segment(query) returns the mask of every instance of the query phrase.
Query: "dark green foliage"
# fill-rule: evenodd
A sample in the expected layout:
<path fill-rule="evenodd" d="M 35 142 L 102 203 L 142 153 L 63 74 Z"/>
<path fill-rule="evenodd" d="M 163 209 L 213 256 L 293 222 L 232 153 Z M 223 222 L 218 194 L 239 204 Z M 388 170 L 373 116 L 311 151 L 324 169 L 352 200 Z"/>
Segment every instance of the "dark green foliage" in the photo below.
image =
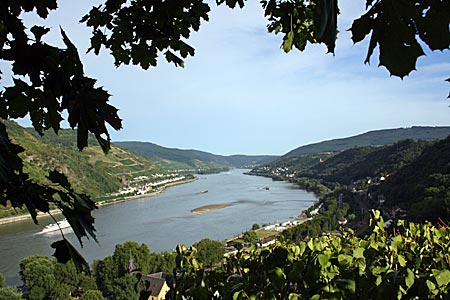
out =
<path fill-rule="evenodd" d="M 254 244 L 258 241 L 258 237 L 255 231 L 254 230 L 251 230 L 244 232 L 242 238 L 244 242 L 250 244 Z"/>
<path fill-rule="evenodd" d="M 346 220 L 350 211 L 359 211 L 361 197 L 357 196 L 345 189 L 338 189 L 337 191 L 331 192 L 320 198 L 320 201 L 308 210 L 309 215 L 312 219 L 299 225 L 290 228 L 283 231 L 280 235 L 280 240 L 285 241 L 289 240 L 294 241 L 299 241 L 309 237 L 318 237 L 325 233 L 328 234 L 339 229 L 339 220 L 345 218 Z M 321 205 L 317 215 L 312 216 L 310 212 L 317 208 Z M 341 197 L 342 201 L 338 201 Z"/>
<path fill-rule="evenodd" d="M 35 255 L 23 259 L 20 263 L 20 275 L 25 287 L 25 294 L 29 295 L 30 299 L 72 299 L 70 295 L 81 295 L 88 290 L 97 290 L 97 286 L 94 278 L 84 272 L 80 272 L 72 261 L 63 264 L 42 255 Z"/>
<path fill-rule="evenodd" d="M 399 222 L 396 229 L 396 235 L 391 236 L 386 232 L 383 220 L 378 212 L 374 212 L 371 222 L 371 234 L 363 238 L 357 238 L 350 232 L 344 232 L 339 236 L 323 236 L 296 243 L 278 243 L 274 246 L 261 249 L 252 248 L 246 251 L 241 251 L 235 256 L 228 258 L 222 266 L 211 270 L 206 270 L 197 264 L 195 254 L 192 250 L 179 247 L 178 251 L 180 256 L 175 290 L 178 296 L 196 299 L 210 299 L 217 291 L 223 299 L 398 299 L 448 299 L 450 284 L 450 262 L 448 258 L 448 248 L 450 244 L 450 231 L 448 227 L 440 228 L 434 227 L 429 224 L 422 225 L 411 223 Z"/>
<path fill-rule="evenodd" d="M 145 275 L 160 272 L 172 274 L 175 267 L 175 254 L 166 252 L 160 253 L 151 253 L 147 245 L 134 242 L 125 242 L 127 243 L 117 245 L 112 256 L 108 256 L 101 260 L 95 261 L 92 268 L 94 276 L 96 279 L 98 287 L 106 298 L 117 299 L 126 299 L 126 293 L 130 293 L 130 299 L 137 299 L 139 293 L 143 286 L 138 284 L 139 280 L 135 275 L 140 273 Z M 135 268 L 131 274 L 129 269 L 130 263 L 130 257 L 133 261 Z"/>
<path fill-rule="evenodd" d="M 372 55 L 376 47 L 379 46 L 379 65 L 385 66 L 391 74 L 402 78 L 407 75 L 413 70 L 415 70 L 417 58 L 425 54 L 421 46 L 418 41 L 418 37 L 432 50 L 442 50 L 449 49 L 450 45 L 450 32 L 448 24 L 450 23 L 450 4 L 446 1 L 425 1 L 421 0 L 409 1 L 401 1 L 383 0 L 368 4 L 369 9 L 364 15 L 354 21 L 351 28 L 352 34 L 352 38 L 355 43 L 362 41 L 367 35 L 371 34 L 368 52 L 365 62 L 369 63 Z"/>
<path fill-rule="evenodd" d="M 192 30 L 197 31 L 199 30 L 201 20 L 208 20 L 209 5 L 198 0 L 180 1 L 173 0 L 157 3 L 137 1 L 133 2 L 108 0 L 102 5 L 93 8 L 81 21 L 85 22 L 87 26 L 92 28 L 91 49 L 98 55 L 102 46 L 110 50 L 117 66 L 132 63 L 146 69 L 157 66 L 157 57 L 163 53 L 168 62 L 172 62 L 177 66 L 184 66 L 184 59 L 188 56 L 193 56 L 195 50 L 183 40 L 188 39 Z"/>
<path fill-rule="evenodd" d="M 15 287 L 0 287 L 0 300 L 21 300 L 22 298 L 22 293 Z"/>
<path fill-rule="evenodd" d="M 197 255 L 199 262 L 206 266 L 210 266 L 215 265 L 221 261 L 225 252 L 225 248 L 223 243 L 219 241 L 216 241 L 205 238 L 200 241 L 193 244 L 193 247 L 197 248 L 198 253 Z"/>
<path fill-rule="evenodd" d="M 421 221 L 427 220 L 435 222 L 440 219 L 446 222 L 450 219 L 450 155 L 450 137 L 424 149 L 422 154 L 410 164 L 399 170 L 396 174 L 392 175 L 386 183 L 374 189 L 373 193 L 385 195 L 388 206 L 399 206 L 408 210 L 409 214 L 408 218 L 412 220 Z"/>
<path fill-rule="evenodd" d="M 119 300 L 137 300 L 139 297 L 139 291 L 135 287 L 139 280 L 134 276 L 130 275 L 125 276 L 114 279 L 114 286 L 113 284 L 112 289 L 109 294 L 112 299 Z"/>
<path fill-rule="evenodd" d="M 416 142 L 412 140 L 404 140 L 390 146 L 376 147 L 366 147 L 350 149 L 342 152 L 328 159 L 321 164 L 317 164 L 304 173 L 299 175 L 322 179 L 328 182 L 337 182 L 341 184 L 349 184 L 354 181 L 391 174 L 415 160 L 427 146 L 431 145 L 431 142 L 420 141 Z"/>
<path fill-rule="evenodd" d="M 415 126 L 410 128 L 389 129 L 372 131 L 366 133 L 351 137 L 331 140 L 299 147 L 282 156 L 282 158 L 293 157 L 297 157 L 306 154 L 316 154 L 324 152 L 333 152 L 347 150 L 355 147 L 374 146 L 379 146 L 393 144 L 401 140 L 409 139 L 418 140 L 426 140 L 431 141 L 446 138 L 450 133 L 450 127 L 427 127 Z"/>
<path fill-rule="evenodd" d="M 164 251 L 165 252 L 157 253 L 151 253 L 150 256 L 150 263 L 149 273 L 153 273 L 162 272 L 168 274 L 172 274 L 174 269 L 176 268 L 176 255 L 174 252 L 170 252 Z"/>
<path fill-rule="evenodd" d="M 80 299 L 81 300 L 103 300 L 105 299 L 100 291 L 96 290 L 86 290 L 88 291 L 84 292 Z"/>
<path fill-rule="evenodd" d="M 36 256 L 25 257 L 20 263 L 20 275 L 23 282 L 25 286 L 29 289 L 30 299 L 33 300 L 40 300 L 47 299 L 50 295 L 56 284 L 56 279 L 54 273 L 54 266 L 52 261 L 48 257 L 40 255 L 34 255 Z"/>
<path fill-rule="evenodd" d="M 66 284 L 59 284 L 54 287 L 49 298 L 49 299 L 60 300 L 72 300 L 72 298 L 70 295 L 71 290 L 73 290 L 72 287 Z"/>

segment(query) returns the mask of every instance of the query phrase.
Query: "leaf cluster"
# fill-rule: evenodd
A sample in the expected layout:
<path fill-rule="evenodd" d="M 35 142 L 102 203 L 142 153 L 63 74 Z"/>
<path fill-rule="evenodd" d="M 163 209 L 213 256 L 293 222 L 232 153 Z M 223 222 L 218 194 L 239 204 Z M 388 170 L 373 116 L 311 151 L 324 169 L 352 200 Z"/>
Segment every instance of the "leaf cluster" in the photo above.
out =
<path fill-rule="evenodd" d="M 115 60 L 115 66 L 132 63 L 141 67 L 146 70 L 151 66 L 156 68 L 158 55 L 163 53 L 167 61 L 173 63 L 177 66 L 184 66 L 184 58 L 194 55 L 194 49 L 184 41 L 189 38 L 192 30 L 198 31 L 202 20 L 208 20 L 209 5 L 197 0 L 173 0 L 160 2 L 142 1 L 108 0 L 102 5 L 92 8 L 90 12 L 81 19 L 87 26 L 92 28 L 91 47 L 89 51 L 93 50 L 98 55 L 102 47 L 109 49 Z"/>
<path fill-rule="evenodd" d="M 10 0 L 0 2 L 0 61 L 10 63 L 14 74 L 13 85 L 5 88 L 0 93 L 0 118 L 7 120 L 29 116 L 36 131 L 40 134 L 51 128 L 55 133 L 59 131 L 63 113 L 67 112 L 69 125 L 73 128 L 77 127 L 77 147 L 81 150 L 87 146 L 88 134 L 92 132 L 105 153 L 110 149 L 110 138 L 106 124 L 117 130 L 121 128 L 121 121 L 117 114 L 117 109 L 108 103 L 110 95 L 102 88 L 95 86 L 96 80 L 86 76 L 76 48 L 62 28 L 60 30 L 65 48 L 59 48 L 45 43 L 42 38 L 51 29 L 36 25 L 30 28 L 31 35 L 28 34 L 22 20 L 22 13 L 35 11 L 40 18 L 45 19 L 51 11 L 57 8 L 56 0 L 44 1 L 29 1 L 23 2 Z M 38 211 L 49 212 L 50 207 L 54 205 L 61 210 L 71 225 L 79 241 L 88 234 L 95 239 L 92 212 L 96 207 L 94 203 L 87 195 L 75 192 L 68 182 L 66 176 L 55 170 L 47 176 L 52 185 L 42 185 L 31 180 L 23 168 L 23 163 L 19 155 L 24 148 L 11 143 L 3 122 L 0 122 L 0 204 L 4 206 L 11 205 L 14 209 L 26 207 L 35 222 Z M 71 256 L 80 268 L 85 265 L 84 260 L 66 239 L 54 244 L 59 259 L 66 260 Z"/>
<path fill-rule="evenodd" d="M 206 299 L 218 294 L 220 299 L 399 299 L 448 299 L 450 287 L 450 258 L 446 250 L 450 243 L 450 228 L 436 228 L 429 224 L 421 225 L 404 222 L 399 222 L 396 236 L 389 236 L 384 228 L 384 222 L 378 212 L 374 212 L 372 220 L 372 233 L 367 238 L 355 238 L 351 232 L 347 232 L 338 237 L 324 236 L 296 243 L 278 243 L 274 246 L 261 249 L 242 250 L 235 256 L 227 259 L 223 266 L 212 270 L 206 270 L 193 263 L 179 264 L 179 276 L 183 281 L 175 287 L 178 294 L 172 299 L 181 299 L 185 297 L 192 297 L 196 299 Z M 179 262 L 195 262 L 195 253 L 183 248 Z"/>
<path fill-rule="evenodd" d="M 284 34 L 282 48 L 286 53 L 291 51 L 293 47 L 301 51 L 305 50 L 307 43 L 322 43 L 326 44 L 328 48 L 328 52 L 334 53 L 335 43 L 337 35 L 337 24 L 338 8 L 336 0 L 296 1 L 263 0 L 261 3 L 265 12 L 265 16 L 269 19 L 268 31 L 276 34 L 280 33 Z"/>
<path fill-rule="evenodd" d="M 359 18 L 354 21 L 350 29 L 354 43 L 360 42 L 370 35 L 369 46 L 365 63 L 369 63 L 375 48 L 379 46 L 379 65 L 386 67 L 390 74 L 402 78 L 415 69 L 418 57 L 425 55 L 422 45 L 426 44 L 430 50 L 450 50 L 450 3 L 446 1 L 439 1 L 417 0 L 412 1 L 402 0 L 382 0 L 378 1 L 368 0 L 366 4 L 367 12 Z M 420 37 L 422 44 L 418 41 Z"/>

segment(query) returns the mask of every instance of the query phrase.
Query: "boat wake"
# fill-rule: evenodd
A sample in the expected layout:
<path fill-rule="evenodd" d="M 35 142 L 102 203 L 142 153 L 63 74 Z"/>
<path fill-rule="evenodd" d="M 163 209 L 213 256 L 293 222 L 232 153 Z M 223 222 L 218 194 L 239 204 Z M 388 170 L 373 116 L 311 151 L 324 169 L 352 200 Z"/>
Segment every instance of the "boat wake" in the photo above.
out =
<path fill-rule="evenodd" d="M 51 224 L 47 225 L 38 233 L 36 234 L 46 234 L 57 233 L 61 231 L 59 230 L 64 230 L 64 231 L 72 229 L 69 223 L 66 219 L 62 219 L 64 220 L 59 221 L 56 223 Z"/>

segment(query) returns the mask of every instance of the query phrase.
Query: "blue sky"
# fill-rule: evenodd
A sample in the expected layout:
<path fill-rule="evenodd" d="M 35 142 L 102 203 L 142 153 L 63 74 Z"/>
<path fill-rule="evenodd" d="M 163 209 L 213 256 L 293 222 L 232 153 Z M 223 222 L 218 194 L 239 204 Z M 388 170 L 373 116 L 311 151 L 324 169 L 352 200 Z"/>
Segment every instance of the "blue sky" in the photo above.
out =
<path fill-rule="evenodd" d="M 114 67 L 112 59 L 104 49 L 99 57 L 85 52 L 89 46 L 90 30 L 77 22 L 90 8 L 92 1 L 59 1 L 60 9 L 42 23 L 54 28 L 45 41 L 62 46 L 58 28 L 59 23 L 79 49 L 87 75 L 98 79 L 98 84 L 105 87 L 112 95 L 110 103 L 118 108 L 125 128 L 117 132 L 111 131 L 113 141 L 146 141 L 169 147 L 202 150 L 217 154 L 283 154 L 299 146 L 328 139 L 351 136 L 371 130 L 426 125 L 430 126 L 450 125 L 450 104 L 446 97 L 450 89 L 450 84 L 444 81 L 449 76 L 450 64 L 449 51 L 432 53 L 426 48 L 427 57 L 419 58 L 417 70 L 403 80 L 390 76 L 385 68 L 378 68 L 377 51 L 368 66 L 364 64 L 368 43 L 353 44 L 347 31 L 352 21 L 363 12 L 365 1 L 355 1 L 341 1 L 340 29 L 335 56 L 327 54 L 325 45 L 309 45 L 305 52 L 291 51 L 288 55 L 280 49 L 282 36 L 266 33 L 266 21 L 258 1 L 249 1 L 244 9 L 229 9 L 211 4 L 210 22 L 204 22 L 199 32 L 193 34 L 189 42 L 196 50 L 196 55 L 186 60 L 184 69 L 175 67 L 160 59 L 158 68 L 145 71 L 135 66 Z M 27 16 L 27 23 L 34 20 Z"/>

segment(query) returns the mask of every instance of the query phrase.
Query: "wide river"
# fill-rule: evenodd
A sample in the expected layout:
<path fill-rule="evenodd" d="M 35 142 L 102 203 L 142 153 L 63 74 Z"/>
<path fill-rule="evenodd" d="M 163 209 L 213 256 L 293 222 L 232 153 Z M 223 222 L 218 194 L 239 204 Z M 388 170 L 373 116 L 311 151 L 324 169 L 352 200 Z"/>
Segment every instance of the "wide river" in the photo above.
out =
<path fill-rule="evenodd" d="M 84 239 L 84 246 L 80 251 L 90 263 L 95 259 L 101 259 L 113 253 L 116 244 L 132 241 L 146 243 L 152 252 L 171 251 L 180 243 L 190 245 L 204 238 L 224 240 L 250 229 L 253 224 L 268 224 L 286 221 L 297 216 L 315 201 L 314 195 L 297 188 L 292 184 L 263 177 L 245 175 L 243 169 L 237 169 L 224 173 L 198 176 L 198 181 L 172 187 L 160 195 L 104 206 L 95 211 L 98 244 L 94 241 Z M 6 275 L 8 284 L 18 283 L 18 266 L 21 259 L 27 256 L 37 254 L 52 255 L 51 243 L 61 238 L 60 233 L 41 234 L 40 232 L 44 226 L 52 222 L 51 218 L 41 218 L 39 226 L 30 221 L 0 225 L 0 272 Z M 201 215 L 193 214 L 190 210 L 206 205 L 228 203 L 233 205 Z M 69 232 L 65 234 L 75 245 L 79 245 L 73 233 Z"/>

